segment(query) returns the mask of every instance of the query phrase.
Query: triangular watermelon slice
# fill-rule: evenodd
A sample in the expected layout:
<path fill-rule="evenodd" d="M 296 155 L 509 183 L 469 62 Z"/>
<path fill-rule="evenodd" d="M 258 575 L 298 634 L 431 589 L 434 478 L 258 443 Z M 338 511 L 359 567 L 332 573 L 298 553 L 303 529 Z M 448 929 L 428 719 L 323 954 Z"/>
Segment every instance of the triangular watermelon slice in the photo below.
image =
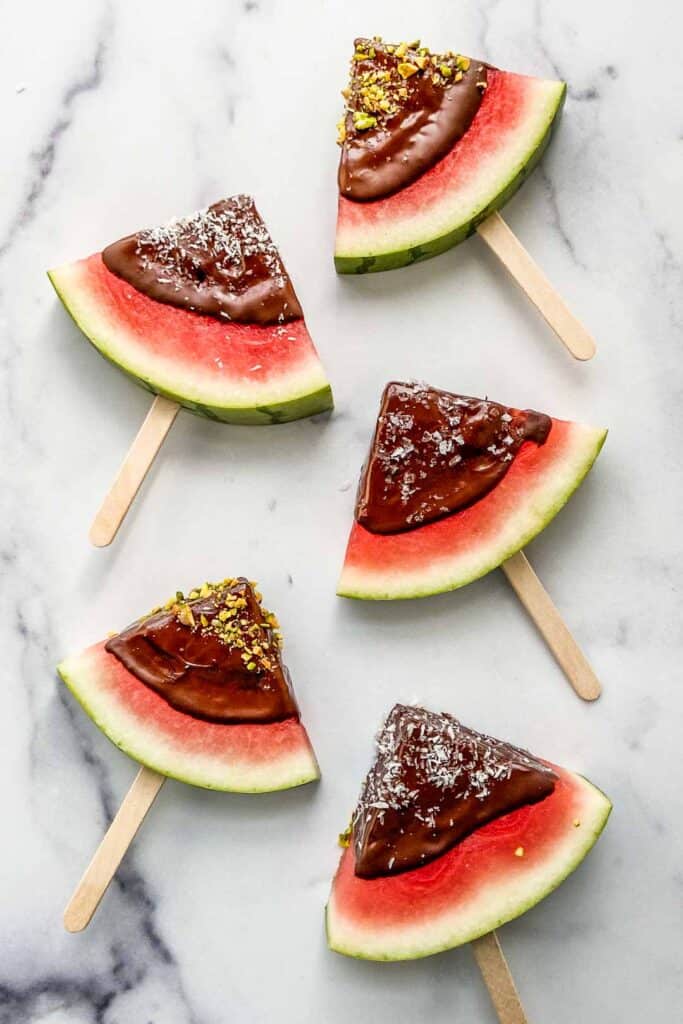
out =
<path fill-rule="evenodd" d="M 332 950 L 353 957 L 374 960 L 404 960 L 424 957 L 470 942 L 524 913 L 551 892 L 579 865 L 599 837 L 612 808 L 608 798 L 580 775 L 540 760 L 517 748 L 465 728 L 450 715 L 396 705 L 378 739 L 378 758 L 366 781 L 332 888 L 326 912 L 328 942 Z M 468 833 L 419 866 L 395 871 L 393 861 L 403 848 L 414 855 L 421 847 L 438 846 L 460 806 Z M 366 859 L 370 848 L 371 862 L 388 856 L 383 872 L 362 878 L 358 873 L 359 859 Z M 489 800 L 499 805 L 490 811 Z M 477 826 L 477 818 L 488 823 Z"/>
<path fill-rule="evenodd" d="M 296 300 L 288 317 L 257 317 L 252 321 L 236 318 L 231 306 L 222 311 L 209 301 L 216 290 L 204 276 L 204 266 L 228 254 L 235 265 L 220 265 L 219 285 L 225 291 L 242 283 L 238 271 L 243 268 L 242 252 L 233 259 L 229 224 L 222 236 L 206 239 L 205 221 L 235 210 L 246 220 L 252 240 L 255 235 L 273 256 L 275 276 L 285 279 L 292 295 L 291 283 L 250 196 L 236 196 L 165 227 L 149 230 L 125 240 L 166 238 L 170 232 L 196 226 L 204 248 L 197 244 L 182 253 L 185 258 L 190 251 L 197 277 L 193 287 L 203 301 L 199 307 L 173 304 L 173 281 L 166 287 L 165 301 L 160 301 L 110 269 L 100 253 L 50 271 L 49 278 L 68 312 L 99 352 L 149 391 L 166 397 L 203 416 L 231 423 L 262 424 L 285 422 L 332 409 L 332 392 Z M 162 294 L 166 280 L 162 266 L 155 281 L 150 272 L 139 276 L 155 295 Z"/>
<path fill-rule="evenodd" d="M 318 764 L 298 711 L 287 671 L 280 661 L 277 627 L 273 615 L 263 610 L 253 585 L 240 578 L 202 586 L 185 597 L 180 594 L 124 631 L 61 662 L 58 672 L 88 715 L 117 747 L 139 762 L 164 775 L 204 788 L 247 793 L 266 792 L 298 786 L 319 779 Z M 230 631 L 223 629 L 223 615 Z"/>
<path fill-rule="evenodd" d="M 392 45 L 376 40 L 360 39 L 356 41 L 345 119 L 342 123 L 342 167 L 351 147 L 362 138 L 370 149 L 388 156 L 367 171 L 366 180 L 379 169 L 414 160 L 418 176 L 390 194 L 368 199 L 369 188 L 357 190 L 362 199 L 349 198 L 341 175 L 334 265 L 339 273 L 359 273 L 392 269 L 434 256 L 466 239 L 494 211 L 500 209 L 517 190 L 543 154 L 561 110 L 566 92 L 566 84 L 510 73 L 456 54 L 435 55 L 417 44 Z M 472 73 L 483 92 L 475 113 L 463 102 L 466 117 L 453 120 L 452 131 L 435 140 L 435 116 L 416 118 L 417 100 L 413 101 L 413 89 L 422 83 L 437 82 L 432 92 L 442 92 L 446 99 L 441 110 L 459 102 Z M 389 147 L 387 136 L 398 138 L 403 134 L 401 149 Z M 401 103 L 407 104 L 405 121 L 400 123 Z M 425 141 L 431 147 L 424 160 Z M 453 140 L 446 152 L 442 143 Z M 395 95 L 405 90 L 405 99 Z"/>
<path fill-rule="evenodd" d="M 606 438 L 607 430 L 547 417 L 550 428 L 544 443 L 522 440 L 503 477 L 475 501 L 437 519 L 396 532 L 372 532 L 357 520 L 352 527 L 337 593 L 345 597 L 380 600 L 420 597 L 456 589 L 490 572 L 530 542 L 561 509 L 589 471 Z M 414 396 L 450 403 L 474 403 L 473 408 L 506 409 L 487 400 L 469 399 L 416 383 L 392 383 L 386 387 L 381 406 L 384 413 L 396 394 L 407 400 L 407 411 Z M 460 427 L 453 427 L 448 435 L 441 418 L 434 425 L 444 432 L 438 436 L 448 458 L 462 440 Z M 419 453 L 425 443 L 424 422 L 419 420 L 420 436 L 411 435 L 399 450 L 403 452 L 410 444 Z M 362 486 L 355 516 L 362 519 L 363 499 Z M 509 408 L 506 414 L 513 424 L 521 411 Z M 420 494 L 420 480 L 409 487 Z M 473 446 L 472 459 L 482 456 Z"/>

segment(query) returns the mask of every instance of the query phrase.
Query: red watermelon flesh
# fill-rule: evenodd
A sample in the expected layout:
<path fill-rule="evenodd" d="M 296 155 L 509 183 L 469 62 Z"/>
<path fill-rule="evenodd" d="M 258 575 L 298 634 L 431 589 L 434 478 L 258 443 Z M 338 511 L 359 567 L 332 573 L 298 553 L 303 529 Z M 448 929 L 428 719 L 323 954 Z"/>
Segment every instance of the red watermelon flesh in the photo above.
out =
<path fill-rule="evenodd" d="M 606 430 L 554 419 L 548 438 L 541 447 L 528 441 L 522 445 L 505 477 L 479 501 L 440 520 L 398 534 L 375 534 L 354 522 L 337 591 L 341 596 L 369 599 L 388 599 L 418 597 L 458 588 L 484 575 L 518 551 L 543 529 L 563 506 L 590 469 L 605 440 Z"/>
<path fill-rule="evenodd" d="M 62 662 L 58 668 L 59 674 L 87 713 L 113 743 L 134 759 L 163 774 L 187 783 L 210 789 L 255 793 L 289 788 L 319 779 L 319 771 L 313 750 L 304 727 L 296 717 L 265 724 L 228 724 L 204 721 L 174 709 L 166 700 L 127 671 L 117 658 L 105 650 L 105 643 L 101 642 Z"/>
<path fill-rule="evenodd" d="M 488 72 L 488 85 L 479 108 L 467 132 L 446 155 L 416 181 L 395 194 L 378 200 L 360 203 L 339 196 L 335 260 L 336 269 L 342 273 L 360 273 L 394 268 L 433 256 L 464 240 L 489 214 L 498 209 L 511 197 L 540 158 L 550 138 L 551 130 L 561 110 L 566 91 L 565 83 L 539 79 L 490 68 Z"/>
<path fill-rule="evenodd" d="M 162 394 L 197 413 L 228 422 L 261 424 L 282 422 L 321 412 L 332 407 L 331 389 L 303 319 L 272 325 L 230 323 L 154 300 L 108 270 L 99 254 L 56 269 L 48 273 L 57 293 L 74 320 L 99 352 L 154 393 Z"/>
<path fill-rule="evenodd" d="M 346 848 L 334 879 L 327 909 L 327 937 L 332 950 L 354 957 L 375 960 L 403 960 L 427 956 L 469 942 L 527 911 L 558 886 L 580 863 L 599 837 L 612 807 L 607 797 L 581 776 L 546 762 L 558 775 L 553 793 L 540 802 L 514 811 L 482 827 L 426 866 L 391 876 L 363 879 L 356 876 L 353 846 Z"/>

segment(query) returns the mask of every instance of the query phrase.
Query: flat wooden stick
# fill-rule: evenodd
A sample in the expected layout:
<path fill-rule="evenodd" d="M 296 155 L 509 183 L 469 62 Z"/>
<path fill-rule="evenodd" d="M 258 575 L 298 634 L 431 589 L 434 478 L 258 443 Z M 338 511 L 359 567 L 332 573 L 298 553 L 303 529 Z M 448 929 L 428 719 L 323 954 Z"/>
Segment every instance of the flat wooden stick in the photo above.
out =
<path fill-rule="evenodd" d="M 64 926 L 70 932 L 80 932 L 88 925 L 129 846 L 136 834 L 166 777 L 146 767 L 141 767 L 124 800 L 79 883 L 64 912 Z"/>
<path fill-rule="evenodd" d="M 586 701 L 596 700 L 601 694 L 601 685 L 588 661 L 568 629 L 555 605 L 523 552 L 519 551 L 501 566 L 510 584 L 539 630 L 564 673 L 578 695 Z"/>
<path fill-rule="evenodd" d="M 500 1024 L 529 1024 L 508 965 L 495 932 L 491 932 L 470 944 L 497 1014 Z"/>
<path fill-rule="evenodd" d="M 594 340 L 583 325 L 572 313 L 540 268 L 532 258 L 498 212 L 494 212 L 477 227 L 478 233 L 501 261 L 572 355 L 579 360 L 589 360 L 595 355 L 596 347 Z"/>
<path fill-rule="evenodd" d="M 117 475 L 94 520 L 89 533 L 90 542 L 97 547 L 104 547 L 112 542 L 180 408 L 178 404 L 160 396 L 156 396 L 147 415 L 120 468 Z"/>

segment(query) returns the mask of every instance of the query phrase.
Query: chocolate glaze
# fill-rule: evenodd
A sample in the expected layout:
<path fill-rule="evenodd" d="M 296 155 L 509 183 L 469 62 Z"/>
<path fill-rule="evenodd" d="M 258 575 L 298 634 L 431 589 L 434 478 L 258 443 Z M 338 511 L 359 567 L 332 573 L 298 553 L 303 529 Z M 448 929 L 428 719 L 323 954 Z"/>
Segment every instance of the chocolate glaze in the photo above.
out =
<path fill-rule="evenodd" d="M 279 323 L 303 317 L 302 310 L 278 252 L 250 196 L 240 195 L 221 201 L 189 217 L 172 221 L 165 226 L 141 231 L 117 241 L 103 250 L 102 259 L 109 270 L 149 297 L 157 301 L 221 319 L 244 323 Z"/>
<path fill-rule="evenodd" d="M 105 646 L 136 678 L 159 694 L 175 709 L 197 718 L 223 723 L 272 722 L 299 715 L 287 670 L 281 663 L 277 638 L 271 617 L 263 610 L 251 584 L 246 579 L 240 578 L 217 586 L 206 596 L 177 603 L 136 622 L 109 640 Z M 221 626 L 219 615 L 242 599 L 245 603 L 231 620 L 232 642 L 227 641 L 210 631 Z M 248 662 L 256 667 L 250 670 L 244 657 L 245 648 L 252 649 L 256 642 L 265 654 Z M 189 609 L 195 622 L 194 626 L 187 623 Z"/>
<path fill-rule="evenodd" d="M 376 200 L 393 194 L 413 182 L 445 156 L 468 130 L 479 108 L 487 81 L 487 65 L 471 60 L 467 70 L 459 70 L 453 55 L 429 56 L 427 66 L 405 79 L 397 71 L 399 64 L 425 61 L 422 51 L 412 48 L 401 58 L 387 51 L 387 45 L 377 40 L 357 39 L 355 43 L 356 53 L 368 53 L 367 59 L 352 61 L 350 85 L 338 178 L 341 196 L 360 202 Z M 373 94 L 364 102 L 361 91 L 373 71 L 390 78 L 370 85 L 382 90 L 383 102 L 389 106 L 389 112 L 382 111 Z M 369 110 L 377 125 L 365 129 L 356 127 L 354 112 Z M 439 71 L 444 66 L 450 73 L 447 78 Z M 399 95 L 398 89 L 405 90 L 406 96 Z"/>
<path fill-rule="evenodd" d="M 478 828 L 521 807 L 541 801 L 553 792 L 558 777 L 550 768 L 525 751 L 465 727 L 451 715 L 434 713 L 418 707 L 396 705 L 391 711 L 378 738 L 376 759 L 367 777 L 352 822 L 356 874 L 365 879 L 402 872 L 422 866 L 440 856 Z"/>
<path fill-rule="evenodd" d="M 370 451 L 361 475 L 355 513 L 357 521 L 372 533 L 392 533 L 408 530 L 450 514 L 479 500 L 503 479 L 524 441 L 544 445 L 552 426 L 551 418 L 541 413 L 510 408 L 488 400 L 457 395 L 418 383 L 391 382 L 386 386 Z"/>

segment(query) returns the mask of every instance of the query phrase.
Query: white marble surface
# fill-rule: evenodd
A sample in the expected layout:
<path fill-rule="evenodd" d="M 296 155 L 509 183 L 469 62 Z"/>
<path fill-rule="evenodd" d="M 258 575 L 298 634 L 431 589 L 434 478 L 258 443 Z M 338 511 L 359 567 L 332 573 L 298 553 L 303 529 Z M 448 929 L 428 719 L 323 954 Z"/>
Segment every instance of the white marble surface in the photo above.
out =
<path fill-rule="evenodd" d="M 0 405 L 3 703 L 0 724 L 4 827 L 0 855 L 0 1021 L 4 1024 L 188 1024 L 494 1022 L 495 1017 L 467 949 L 412 964 L 383 966 L 352 962 L 325 950 L 322 911 L 343 828 L 369 758 L 371 734 L 393 700 L 415 696 L 587 774 L 612 795 L 616 807 L 607 832 L 581 870 L 533 912 L 502 930 L 502 940 L 534 1024 L 673 1022 L 680 1012 L 681 836 L 679 754 L 681 719 L 681 331 L 681 20 L 666 2 L 469 2 L 286 3 L 282 1 L 24 3 L 4 5 L 0 89 L 3 123 L 0 255 L 2 401 Z M 240 190 L 253 191 L 280 244 L 337 394 L 333 419 L 268 429 L 223 428 L 183 413 L 114 547 L 96 552 L 86 542 L 88 524 L 149 400 L 91 350 L 58 306 L 43 269 L 97 249 L 116 236 Z M 590 366 L 573 363 L 477 239 L 421 267 L 360 279 L 336 279 L 330 257 L 334 224 L 335 124 L 351 37 L 361 31 L 422 38 L 483 56 L 500 66 L 570 80 L 567 114 L 547 159 L 506 211 L 509 221 L 598 337 L 599 355 Z M 352 508 L 353 488 L 384 381 L 406 375 L 612 428 L 595 471 L 568 507 L 532 546 L 530 555 L 604 681 L 604 698 L 593 707 L 576 700 L 498 572 L 456 594 L 399 605 L 358 606 L 333 596 Z M 57 659 L 123 624 L 175 588 L 233 572 L 256 577 L 285 625 L 289 663 L 324 774 L 321 786 L 265 798 L 229 797 L 168 783 L 89 931 L 72 937 L 61 930 L 61 908 L 136 769 L 94 727 L 54 679 Z"/>

